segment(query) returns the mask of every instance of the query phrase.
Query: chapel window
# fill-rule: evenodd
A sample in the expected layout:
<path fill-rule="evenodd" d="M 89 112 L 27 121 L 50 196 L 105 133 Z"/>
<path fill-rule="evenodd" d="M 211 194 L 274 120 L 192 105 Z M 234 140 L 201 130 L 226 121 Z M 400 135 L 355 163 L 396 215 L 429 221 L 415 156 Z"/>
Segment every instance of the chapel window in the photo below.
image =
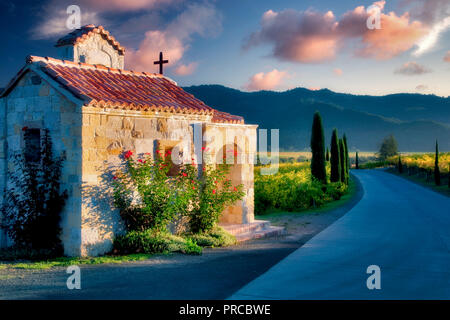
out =
<path fill-rule="evenodd" d="M 41 130 L 34 128 L 26 128 L 24 131 L 24 154 L 26 162 L 31 163 L 39 163 L 41 159 Z"/>

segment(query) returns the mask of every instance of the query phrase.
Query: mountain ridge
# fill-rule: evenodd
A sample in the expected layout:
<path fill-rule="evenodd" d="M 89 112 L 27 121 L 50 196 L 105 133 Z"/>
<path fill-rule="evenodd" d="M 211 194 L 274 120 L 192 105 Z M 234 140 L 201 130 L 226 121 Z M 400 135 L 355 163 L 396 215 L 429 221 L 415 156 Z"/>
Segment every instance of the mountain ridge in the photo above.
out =
<path fill-rule="evenodd" d="M 371 151 L 377 150 L 383 137 L 392 133 L 398 139 L 400 151 L 432 151 L 435 139 L 438 139 L 442 150 L 450 150 L 450 97 L 444 98 L 433 95 L 426 95 L 402 93 L 382 96 L 356 95 L 334 92 L 328 89 L 314 91 L 302 87 L 281 92 L 269 91 L 245 92 L 219 85 L 202 85 L 183 88 L 209 105 L 219 110 L 243 116 L 247 123 L 259 124 L 261 128 L 280 128 L 280 148 L 284 150 L 303 150 L 309 146 L 309 138 L 312 116 L 315 110 L 319 110 L 324 120 L 325 132 L 328 141 L 331 135 L 331 131 L 335 126 L 341 133 L 345 132 L 349 138 L 350 149 Z"/>

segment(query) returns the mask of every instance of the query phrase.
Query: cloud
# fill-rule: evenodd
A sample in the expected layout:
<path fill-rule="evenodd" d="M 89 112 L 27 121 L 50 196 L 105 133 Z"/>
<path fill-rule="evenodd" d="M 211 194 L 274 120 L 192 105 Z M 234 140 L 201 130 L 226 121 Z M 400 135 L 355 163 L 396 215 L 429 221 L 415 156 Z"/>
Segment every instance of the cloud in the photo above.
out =
<path fill-rule="evenodd" d="M 269 10 L 264 13 L 260 22 L 260 30 L 251 34 L 244 42 L 243 49 L 247 50 L 253 47 L 265 44 L 272 45 L 272 55 L 281 60 L 304 63 L 316 63 L 334 59 L 338 52 L 347 45 L 349 45 L 350 40 L 356 41 L 355 54 L 361 57 L 374 58 L 379 60 L 392 58 L 412 48 L 417 41 L 429 32 L 429 27 L 418 21 L 412 21 L 408 12 L 400 16 L 393 12 L 386 14 L 381 12 L 381 29 L 368 30 L 366 20 L 373 14 L 372 10 L 369 14 L 364 6 L 359 6 L 354 9 L 345 13 L 338 20 L 331 10 L 323 14 L 312 10 L 298 11 L 290 9 L 277 12 Z M 385 1 L 374 2 L 383 11 Z"/>
<path fill-rule="evenodd" d="M 424 37 L 417 43 L 418 48 L 412 53 L 416 56 L 420 56 L 425 53 L 431 50 L 435 46 L 438 41 L 441 34 L 446 30 L 450 28 L 450 16 L 433 25 L 429 33 Z"/>
<path fill-rule="evenodd" d="M 340 76 L 343 74 L 343 70 L 339 68 L 335 68 L 333 71 L 335 75 Z"/>
<path fill-rule="evenodd" d="M 107 11 L 133 11 L 145 9 L 152 9 L 166 5 L 181 2 L 180 0 L 123 0 L 94 0 L 96 1 L 88 0 L 78 0 L 80 7 L 85 8 L 92 10 Z"/>
<path fill-rule="evenodd" d="M 183 64 L 178 65 L 174 70 L 174 73 L 177 75 L 182 76 L 186 76 L 192 74 L 195 70 L 197 68 L 198 64 L 197 62 L 193 62 L 188 64 L 187 65 Z"/>
<path fill-rule="evenodd" d="M 404 64 L 393 73 L 411 76 L 414 75 L 421 75 L 423 74 L 432 72 L 431 69 L 430 69 L 415 62 L 408 62 Z"/>
<path fill-rule="evenodd" d="M 62 10 L 55 10 L 55 7 L 49 7 L 46 9 L 44 9 L 45 15 L 48 19 L 42 19 L 42 22 L 36 26 L 31 30 L 31 38 L 36 40 L 45 39 L 57 38 L 68 33 L 74 31 L 66 27 L 66 22 L 69 16 L 66 11 L 66 9 Z M 81 11 L 81 24 L 102 24 L 102 20 L 96 12 Z"/>
<path fill-rule="evenodd" d="M 273 45 L 273 56 L 283 60 L 307 63 L 319 62 L 333 59 L 337 50 L 338 40 L 335 34 L 336 22 L 333 14 L 329 12 L 322 14 L 312 11 L 300 12 L 293 10 L 286 10 L 279 12 L 275 12 L 271 10 L 265 12 L 261 20 L 261 30 L 250 35 L 244 46 L 244 50 L 261 44 L 268 43 Z"/>
<path fill-rule="evenodd" d="M 447 51 L 447 52 L 443 59 L 445 62 L 450 62 L 450 51 Z"/>
<path fill-rule="evenodd" d="M 419 21 L 411 21 L 407 12 L 401 16 L 397 16 L 394 12 L 391 12 L 387 15 L 382 13 L 381 20 L 381 24 L 382 28 L 378 30 L 367 30 L 362 36 L 363 48 L 357 51 L 357 54 L 364 57 L 371 57 L 380 60 L 390 59 L 412 48 L 418 40 L 422 38 L 428 31 L 428 28 Z"/>
<path fill-rule="evenodd" d="M 421 92 L 426 91 L 430 88 L 426 85 L 421 84 L 421 85 L 416 86 L 416 90 Z"/>
<path fill-rule="evenodd" d="M 193 4 L 188 6 L 186 10 L 179 15 L 162 30 L 150 30 L 145 33 L 145 37 L 139 45 L 137 49 L 127 48 L 127 56 L 125 62 L 128 68 L 139 71 L 150 71 L 155 69 L 153 62 L 161 50 L 164 54 L 164 57 L 169 60 L 169 66 L 176 66 L 190 46 L 193 35 L 199 35 L 203 37 L 210 37 L 220 33 L 222 29 L 221 16 L 212 5 L 205 3 L 203 4 Z"/>
<path fill-rule="evenodd" d="M 130 0 L 126 1 L 118 0 L 80 0 L 75 3 L 80 7 L 81 15 L 81 25 L 92 24 L 105 24 L 107 14 L 121 14 L 125 12 L 139 11 L 139 14 L 147 18 L 147 25 L 154 23 L 155 9 L 161 9 L 167 6 L 181 3 L 185 0 Z M 31 35 L 33 39 L 39 39 L 54 38 L 68 33 L 73 30 L 66 29 L 66 22 L 69 16 L 66 11 L 67 7 L 73 4 L 73 0 L 51 0 L 44 3 L 40 9 L 38 23 L 30 31 Z M 129 19 L 134 29 L 136 25 L 134 19 Z"/>
<path fill-rule="evenodd" d="M 266 73 L 262 72 L 256 74 L 251 77 L 248 82 L 244 87 L 246 90 L 250 91 L 267 90 L 271 90 L 275 89 L 280 86 L 282 82 L 289 74 L 285 71 L 278 71 L 276 68 L 271 71 Z"/>

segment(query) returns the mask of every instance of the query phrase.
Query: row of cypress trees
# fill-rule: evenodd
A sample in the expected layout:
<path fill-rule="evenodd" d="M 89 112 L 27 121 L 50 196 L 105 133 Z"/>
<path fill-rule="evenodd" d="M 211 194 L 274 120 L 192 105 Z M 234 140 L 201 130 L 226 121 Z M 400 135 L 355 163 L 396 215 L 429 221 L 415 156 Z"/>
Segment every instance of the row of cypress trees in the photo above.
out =
<path fill-rule="evenodd" d="M 350 159 L 349 161 L 347 138 L 345 133 L 342 138 L 339 138 L 337 128 L 334 129 L 332 135 L 330 148 L 331 152 L 327 148 L 325 154 L 325 140 L 322 119 L 320 114 L 317 110 L 314 115 L 312 128 L 311 141 L 311 150 L 312 154 L 311 165 L 311 173 L 313 177 L 325 184 L 327 183 L 326 166 L 326 161 L 330 161 L 331 169 L 330 182 L 340 182 L 348 184 L 349 179 Z"/>

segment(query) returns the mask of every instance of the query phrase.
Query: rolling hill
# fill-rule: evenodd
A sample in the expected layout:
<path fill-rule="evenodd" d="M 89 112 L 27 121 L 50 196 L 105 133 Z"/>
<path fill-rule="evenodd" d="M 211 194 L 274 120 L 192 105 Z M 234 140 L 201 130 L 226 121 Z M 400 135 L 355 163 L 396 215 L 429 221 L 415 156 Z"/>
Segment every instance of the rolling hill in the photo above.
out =
<path fill-rule="evenodd" d="M 360 96 L 348 94 L 336 93 L 326 89 L 315 91 L 299 88 L 283 92 L 264 91 L 248 93 L 218 85 L 204 85 L 183 88 L 209 105 L 222 111 L 244 116 L 246 123 L 254 123 L 265 129 L 280 128 L 280 148 L 284 150 L 303 150 L 309 147 L 310 131 L 313 114 L 317 109 L 322 114 L 327 140 L 331 135 L 331 131 L 335 126 L 341 133 L 345 132 L 349 139 L 349 146 L 351 150 L 359 150 L 372 151 L 377 150 L 382 139 L 389 134 L 393 133 L 399 143 L 400 151 L 433 151 L 435 138 L 439 140 L 441 150 L 450 150 L 450 99 L 430 95 L 408 94 L 398 94 L 379 97 L 375 96 Z"/>

